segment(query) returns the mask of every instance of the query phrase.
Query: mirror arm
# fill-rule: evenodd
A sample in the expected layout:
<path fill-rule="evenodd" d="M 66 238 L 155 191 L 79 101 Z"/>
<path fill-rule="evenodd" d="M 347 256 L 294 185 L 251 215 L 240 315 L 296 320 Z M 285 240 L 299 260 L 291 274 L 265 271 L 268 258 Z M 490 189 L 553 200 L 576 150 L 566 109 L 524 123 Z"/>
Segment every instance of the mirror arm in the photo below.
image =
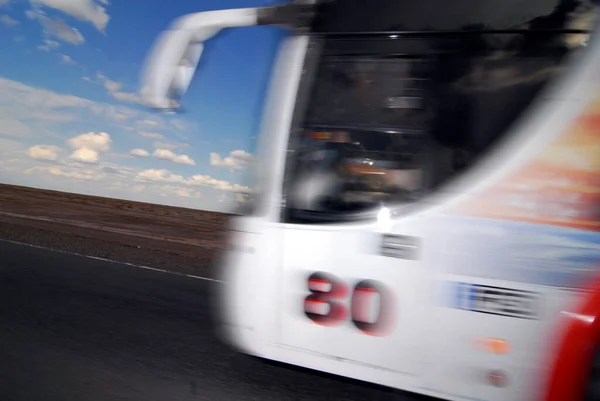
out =
<path fill-rule="evenodd" d="M 262 25 L 281 25 L 292 29 L 305 30 L 309 29 L 316 14 L 314 0 L 297 0 L 293 2 L 273 7 L 219 10 L 194 13 L 180 17 L 158 38 L 147 58 L 142 75 L 140 95 L 142 103 L 148 107 L 164 111 L 173 111 L 179 108 L 181 104 L 175 99 L 181 97 L 186 91 L 191 81 L 204 48 L 204 42 L 214 36 L 223 29 L 229 28 Z"/>
<path fill-rule="evenodd" d="M 292 3 L 276 6 L 261 8 L 257 10 L 257 19 L 258 25 L 282 25 L 299 30 L 309 30 L 316 15 L 315 4 L 310 4 L 306 2 L 298 1 Z"/>

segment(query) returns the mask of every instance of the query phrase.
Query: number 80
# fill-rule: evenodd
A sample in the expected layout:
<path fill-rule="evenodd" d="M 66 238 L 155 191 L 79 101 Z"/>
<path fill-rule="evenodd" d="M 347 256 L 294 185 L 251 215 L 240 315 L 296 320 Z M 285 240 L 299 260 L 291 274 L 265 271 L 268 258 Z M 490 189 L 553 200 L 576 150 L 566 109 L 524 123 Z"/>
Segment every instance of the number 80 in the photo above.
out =
<path fill-rule="evenodd" d="M 309 276 L 307 284 L 310 294 L 304 298 L 304 313 L 314 323 L 324 326 L 337 326 L 350 319 L 355 327 L 365 334 L 375 336 L 384 336 L 389 334 L 394 323 L 395 307 L 395 300 L 392 293 L 382 284 L 373 280 L 361 280 L 352 289 L 351 294 L 350 307 L 348 308 L 345 301 L 349 294 L 348 288 L 342 280 L 332 275 L 321 272 L 315 272 Z"/>

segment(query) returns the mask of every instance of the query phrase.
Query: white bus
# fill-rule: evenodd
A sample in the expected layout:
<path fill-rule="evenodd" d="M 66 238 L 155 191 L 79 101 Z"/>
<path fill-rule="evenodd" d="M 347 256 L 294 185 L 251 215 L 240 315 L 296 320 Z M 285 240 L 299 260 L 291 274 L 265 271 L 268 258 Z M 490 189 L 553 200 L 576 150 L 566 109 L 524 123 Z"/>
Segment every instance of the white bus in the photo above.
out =
<path fill-rule="evenodd" d="M 332 0 L 292 2 L 271 7 L 212 11 L 183 16 L 161 35 L 151 52 L 142 77 L 141 95 L 149 107 L 172 110 L 178 108 L 202 55 L 203 42 L 225 28 L 276 24 L 290 29 L 278 53 L 263 118 L 255 169 L 256 185 L 246 211 L 232 222 L 229 248 L 222 261 L 222 328 L 233 344 L 246 353 L 411 392 L 450 400 L 547 401 L 600 400 L 600 95 L 600 43 L 595 36 L 597 0 Z"/>

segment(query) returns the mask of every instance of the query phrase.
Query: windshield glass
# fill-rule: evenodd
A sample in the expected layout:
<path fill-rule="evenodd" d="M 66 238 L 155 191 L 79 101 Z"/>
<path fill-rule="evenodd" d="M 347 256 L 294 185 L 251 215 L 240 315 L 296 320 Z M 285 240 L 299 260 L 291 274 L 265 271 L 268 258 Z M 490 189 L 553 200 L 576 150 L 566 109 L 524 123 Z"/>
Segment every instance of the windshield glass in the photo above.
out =
<path fill-rule="evenodd" d="M 381 203 L 408 202 L 415 199 L 426 186 L 424 169 L 428 146 L 428 126 L 431 112 L 424 101 L 430 66 L 422 59 L 387 59 L 368 57 L 326 55 L 316 73 L 316 79 L 309 102 L 303 130 L 298 139 L 288 193 L 289 208 L 310 212 L 311 216 L 361 212 Z"/>
<path fill-rule="evenodd" d="M 366 130 L 351 129 L 338 131 L 305 131 L 297 150 L 293 184 L 290 189 L 289 198 L 294 207 L 318 212 L 333 211 L 360 211 L 366 207 L 381 202 L 388 202 L 393 199 L 408 201 L 415 198 L 417 194 L 423 187 L 423 172 L 420 167 L 423 163 L 419 159 L 424 156 L 423 136 L 416 134 L 375 132 Z"/>
<path fill-rule="evenodd" d="M 398 59 L 351 57 L 327 57 L 317 73 L 316 83 L 306 119 L 308 124 L 355 125 L 371 125 L 396 127 L 405 130 L 421 130 L 429 117 L 427 108 L 423 100 L 428 83 L 427 79 L 431 74 L 432 65 L 423 59 Z M 378 136 L 380 142 L 383 136 Z"/>
<path fill-rule="evenodd" d="M 347 32 L 420 31 L 453 31 L 474 28 L 494 30 L 537 29 L 555 29 L 582 28 L 578 23 L 572 24 L 579 16 L 587 14 L 597 0 L 504 0 L 500 1 L 482 0 L 425 0 L 413 1 L 391 0 L 328 0 L 321 3 L 319 15 L 313 26 L 314 31 L 332 33 Z"/>
<path fill-rule="evenodd" d="M 287 220 L 299 222 L 337 222 L 369 217 L 382 205 L 395 207 L 417 200 L 475 162 L 506 134 L 546 85 L 564 72 L 566 56 L 576 49 L 585 48 L 587 35 L 552 31 L 531 36 L 518 33 L 474 33 L 467 35 L 444 34 L 438 37 L 365 37 L 316 39 L 324 43 L 303 109 L 303 114 L 291 138 L 285 187 Z"/>

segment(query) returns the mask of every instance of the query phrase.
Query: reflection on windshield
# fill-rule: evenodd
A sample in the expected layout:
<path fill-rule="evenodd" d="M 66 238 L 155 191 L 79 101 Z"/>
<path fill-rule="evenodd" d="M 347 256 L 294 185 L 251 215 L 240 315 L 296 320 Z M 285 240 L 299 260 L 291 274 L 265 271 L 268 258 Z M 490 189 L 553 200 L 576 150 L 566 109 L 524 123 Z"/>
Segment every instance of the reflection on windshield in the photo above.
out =
<path fill-rule="evenodd" d="M 315 86 L 307 117 L 307 123 L 330 124 L 338 124 L 342 121 L 346 124 L 362 124 L 419 129 L 430 117 L 424 110 L 423 98 L 432 64 L 424 60 L 406 59 L 390 59 L 332 58 L 323 63 L 315 80 L 320 83 Z"/>
<path fill-rule="evenodd" d="M 288 194 L 288 200 L 292 208 L 308 211 L 329 213 L 364 210 L 382 202 L 405 202 L 414 198 L 423 185 L 423 173 L 420 169 L 419 159 L 424 150 L 422 137 L 414 134 L 386 133 L 363 130 L 354 130 L 327 132 L 307 130 L 302 138 L 296 153 L 296 164 L 290 181 L 291 185 Z"/>
<path fill-rule="evenodd" d="M 462 27 L 460 33 L 445 32 L 434 35 L 341 35 L 325 37 L 317 65 L 310 80 L 310 91 L 301 109 L 302 116 L 292 137 L 291 158 L 285 184 L 286 200 L 285 219 L 302 223 L 348 221 L 371 215 L 381 204 L 390 207 L 405 205 L 442 186 L 462 171 L 471 167 L 507 135 L 546 85 L 564 72 L 566 56 L 582 47 L 586 40 L 582 35 L 551 30 L 549 19 L 532 20 L 530 28 L 537 27 L 536 33 L 514 30 L 491 33 L 488 27 L 476 25 Z M 570 17 L 577 27 L 591 28 L 589 13 L 584 11 L 581 18 Z M 560 27 L 574 26 L 563 19 Z M 564 10 L 559 7 L 556 12 L 563 16 Z M 304 133 L 300 138 L 295 135 L 299 131 Z"/>

